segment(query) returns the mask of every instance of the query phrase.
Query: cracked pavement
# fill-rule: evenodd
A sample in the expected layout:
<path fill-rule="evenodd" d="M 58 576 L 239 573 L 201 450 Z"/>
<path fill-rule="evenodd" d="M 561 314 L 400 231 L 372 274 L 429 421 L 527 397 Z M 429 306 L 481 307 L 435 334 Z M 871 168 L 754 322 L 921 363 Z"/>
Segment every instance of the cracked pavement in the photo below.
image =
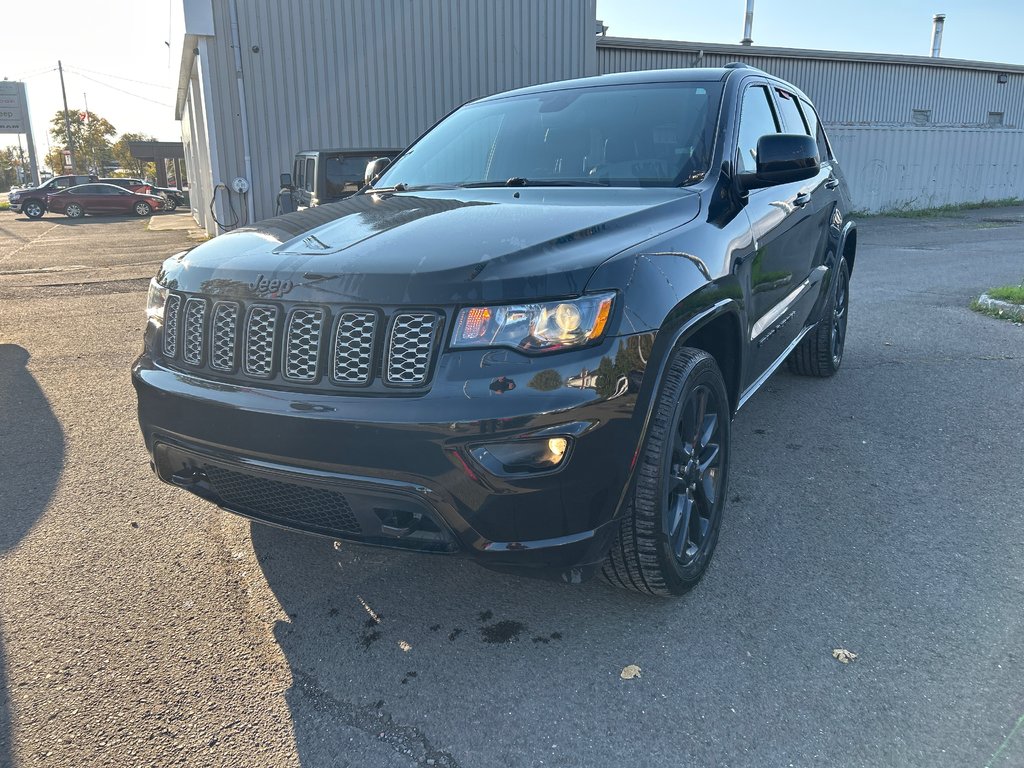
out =
<path fill-rule="evenodd" d="M 702 586 L 678 602 L 645 599 L 595 583 L 574 587 L 490 573 L 459 559 L 364 549 L 251 524 L 152 479 L 138 432 L 128 369 L 141 344 L 146 284 L 162 258 L 189 245 L 184 232 L 148 232 L 140 219 L 40 220 L 0 212 L 0 766 L 483 766 L 1020 766 L 1024 760 L 1024 673 L 1024 429 L 1024 328 L 971 312 L 967 302 L 984 289 L 1024 278 L 1024 217 L 1019 207 L 930 219 L 871 219 L 861 222 L 846 358 L 837 378 L 823 382 L 777 373 L 736 419 L 728 505 L 716 557 Z M 836 647 L 859 654 L 848 666 L 831 658 Z M 619 679 L 628 663 L 643 669 L 636 680 Z"/>

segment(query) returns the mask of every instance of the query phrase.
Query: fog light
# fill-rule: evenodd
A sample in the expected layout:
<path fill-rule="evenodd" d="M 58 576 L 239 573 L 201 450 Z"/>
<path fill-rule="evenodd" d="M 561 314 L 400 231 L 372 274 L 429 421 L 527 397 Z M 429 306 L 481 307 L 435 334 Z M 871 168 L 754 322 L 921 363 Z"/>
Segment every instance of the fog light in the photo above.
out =
<path fill-rule="evenodd" d="M 564 459 L 569 449 L 569 437 L 556 437 L 548 439 L 512 441 L 479 445 L 470 448 L 469 452 L 478 463 L 494 475 L 527 474 L 550 471 L 558 467 Z"/>

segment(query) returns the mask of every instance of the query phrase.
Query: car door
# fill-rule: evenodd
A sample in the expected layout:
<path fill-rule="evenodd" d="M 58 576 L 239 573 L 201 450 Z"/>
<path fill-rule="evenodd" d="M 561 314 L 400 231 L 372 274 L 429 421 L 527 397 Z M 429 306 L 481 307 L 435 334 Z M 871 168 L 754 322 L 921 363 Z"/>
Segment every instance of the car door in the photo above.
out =
<path fill-rule="evenodd" d="M 111 191 L 109 206 L 112 212 L 123 213 L 133 213 L 136 200 L 136 195 L 130 190 L 118 187 L 114 187 Z"/>
<path fill-rule="evenodd" d="M 811 242 L 810 196 L 805 182 L 794 182 L 749 191 L 745 208 L 754 241 L 754 255 L 743 265 L 746 275 L 748 334 L 754 378 L 770 368 L 783 355 L 802 330 L 809 312 L 804 300 L 809 289 L 807 250 Z M 753 173 L 756 169 L 756 141 L 763 135 L 782 132 L 782 125 L 768 81 L 753 78 L 745 84 L 741 93 L 740 120 L 735 160 L 738 173 Z"/>
<path fill-rule="evenodd" d="M 803 226 L 807 228 L 799 254 L 806 261 L 802 268 L 812 279 L 808 290 L 800 303 L 812 316 L 806 319 L 813 320 L 818 314 L 812 311 L 819 299 L 821 290 L 831 282 L 824 278 L 828 263 L 827 254 L 837 241 L 830 230 L 838 198 L 838 182 L 833 172 L 832 163 L 826 145 L 824 154 L 819 141 L 819 160 L 821 164 L 818 174 L 802 183 L 803 192 L 811 197 L 805 208 L 809 222 Z M 801 104 L 800 97 L 782 87 L 775 87 L 774 94 L 786 133 L 800 133 L 816 138 L 818 127 L 816 115 L 809 121 L 807 113 L 814 114 L 808 103 Z"/>
<path fill-rule="evenodd" d="M 79 187 L 83 208 L 92 214 L 109 213 L 115 211 L 113 190 L 117 189 L 110 185 L 98 184 L 90 184 Z"/>

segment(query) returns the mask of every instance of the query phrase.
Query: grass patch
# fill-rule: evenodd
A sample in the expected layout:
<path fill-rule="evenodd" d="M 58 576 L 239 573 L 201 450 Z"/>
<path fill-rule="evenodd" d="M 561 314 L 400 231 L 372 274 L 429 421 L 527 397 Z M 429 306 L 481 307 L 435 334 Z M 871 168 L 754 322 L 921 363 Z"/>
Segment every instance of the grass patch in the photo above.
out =
<path fill-rule="evenodd" d="M 966 211 L 1019 205 L 1024 204 L 1024 199 L 1013 197 L 970 203 L 953 204 L 921 209 L 912 209 L 908 207 L 898 208 L 876 213 L 870 213 L 862 211 L 854 211 L 851 215 L 860 218 L 890 217 L 915 219 L 920 218 L 933 218 L 947 216 Z"/>
<path fill-rule="evenodd" d="M 10 203 L 6 200 L 0 200 L 0 211 L 7 210 L 11 209 L 10 208 Z"/>
<path fill-rule="evenodd" d="M 988 296 L 994 299 L 1005 301 L 1018 304 L 1024 304 L 1024 281 L 1019 285 L 1007 285 L 994 288 L 986 292 Z"/>

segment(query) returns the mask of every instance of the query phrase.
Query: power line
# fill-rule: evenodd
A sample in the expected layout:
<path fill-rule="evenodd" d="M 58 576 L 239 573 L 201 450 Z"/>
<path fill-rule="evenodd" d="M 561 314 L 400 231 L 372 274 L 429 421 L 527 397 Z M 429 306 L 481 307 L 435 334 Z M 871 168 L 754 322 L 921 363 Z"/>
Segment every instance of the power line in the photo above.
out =
<path fill-rule="evenodd" d="M 139 99 L 147 101 L 172 110 L 173 106 L 123 89 L 113 85 L 101 81 L 91 77 L 79 71 L 71 70 L 75 74 L 83 78 L 133 97 Z"/>
<path fill-rule="evenodd" d="M 171 86 L 164 84 L 158 84 L 150 82 L 138 80 L 108 73 L 101 72 L 76 65 L 73 65 L 66 68 L 73 71 L 78 71 L 80 75 L 83 72 L 88 72 L 94 75 L 122 80 L 134 83 L 171 90 L 175 90 L 176 86 Z"/>
<path fill-rule="evenodd" d="M 12 80 L 17 81 L 23 81 L 28 79 L 34 77 L 56 71 L 57 68 L 51 67 L 46 69 L 40 70 L 27 74 L 12 78 Z"/>

